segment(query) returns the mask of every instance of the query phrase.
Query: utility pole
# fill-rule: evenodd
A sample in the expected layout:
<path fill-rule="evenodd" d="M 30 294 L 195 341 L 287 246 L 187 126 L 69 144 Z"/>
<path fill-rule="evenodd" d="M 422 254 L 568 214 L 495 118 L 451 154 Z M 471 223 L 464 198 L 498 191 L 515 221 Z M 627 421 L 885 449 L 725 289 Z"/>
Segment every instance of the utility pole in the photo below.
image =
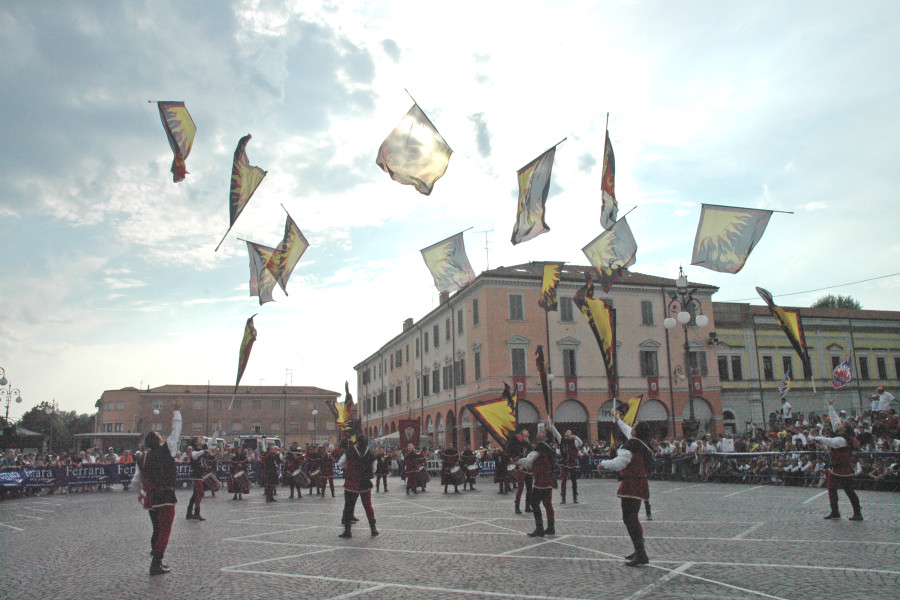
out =
<path fill-rule="evenodd" d="M 495 231 L 492 227 L 491 229 L 478 231 L 475 233 L 484 233 L 485 237 L 485 243 L 484 247 L 486 254 L 486 263 L 485 270 L 489 270 L 489 248 L 488 233 Z"/>

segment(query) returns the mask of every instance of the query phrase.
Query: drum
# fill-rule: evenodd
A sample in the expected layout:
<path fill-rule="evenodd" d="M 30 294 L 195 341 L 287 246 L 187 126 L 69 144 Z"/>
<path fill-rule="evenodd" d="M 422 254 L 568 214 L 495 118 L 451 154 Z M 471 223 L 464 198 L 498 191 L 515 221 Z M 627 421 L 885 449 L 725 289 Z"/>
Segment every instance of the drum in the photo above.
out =
<path fill-rule="evenodd" d="M 309 474 L 309 481 L 308 486 L 313 487 L 323 487 L 323 481 L 322 483 L 321 473 L 320 469 L 317 469 Z"/>
<path fill-rule="evenodd" d="M 217 478 L 215 472 L 211 472 L 206 474 L 203 478 L 203 486 L 204 490 L 212 491 L 213 492 L 217 491 L 221 488 L 221 484 Z"/>
<path fill-rule="evenodd" d="M 239 471 L 233 475 L 233 483 L 234 489 L 232 493 L 249 493 L 251 483 L 245 471 Z"/>
<path fill-rule="evenodd" d="M 479 468 L 477 464 L 473 464 L 466 467 L 467 474 L 467 478 L 474 480 L 474 479 L 478 477 L 479 473 Z"/>
<path fill-rule="evenodd" d="M 466 474 L 460 466 L 455 466 L 450 469 L 449 478 L 452 485 L 458 485 L 464 483 L 466 478 Z"/>
<path fill-rule="evenodd" d="M 511 463 L 507 465 L 507 475 L 508 479 L 512 482 L 517 482 L 517 477 L 516 472 L 517 474 L 516 465 Z"/>
<path fill-rule="evenodd" d="M 307 487 L 309 484 L 309 479 L 302 469 L 298 468 L 290 474 L 290 481 L 294 486 L 299 487 Z"/>

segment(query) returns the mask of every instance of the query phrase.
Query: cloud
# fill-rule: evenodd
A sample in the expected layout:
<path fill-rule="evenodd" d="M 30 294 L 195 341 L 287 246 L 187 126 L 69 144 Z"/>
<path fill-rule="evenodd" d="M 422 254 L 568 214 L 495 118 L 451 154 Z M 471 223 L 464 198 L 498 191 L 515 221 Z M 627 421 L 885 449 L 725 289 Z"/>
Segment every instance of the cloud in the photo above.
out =
<path fill-rule="evenodd" d="M 382 48 L 385 53 L 396 63 L 400 63 L 401 53 L 400 48 L 394 40 L 390 39 L 386 39 L 382 41 Z"/>
<path fill-rule="evenodd" d="M 477 113 L 469 116 L 469 120 L 475 125 L 477 146 L 479 153 L 484 159 L 491 155 L 491 140 L 486 121 L 485 122 L 484 113 Z"/>

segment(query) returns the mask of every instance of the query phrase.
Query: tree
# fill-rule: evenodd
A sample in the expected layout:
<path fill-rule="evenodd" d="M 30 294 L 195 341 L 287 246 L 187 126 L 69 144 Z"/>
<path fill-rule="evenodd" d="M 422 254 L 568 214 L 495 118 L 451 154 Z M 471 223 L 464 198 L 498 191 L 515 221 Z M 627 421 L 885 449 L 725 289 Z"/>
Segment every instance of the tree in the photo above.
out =
<path fill-rule="evenodd" d="M 848 295 L 846 296 L 829 294 L 818 298 L 811 306 L 813 308 L 832 308 L 847 309 L 862 310 L 862 304 Z"/>

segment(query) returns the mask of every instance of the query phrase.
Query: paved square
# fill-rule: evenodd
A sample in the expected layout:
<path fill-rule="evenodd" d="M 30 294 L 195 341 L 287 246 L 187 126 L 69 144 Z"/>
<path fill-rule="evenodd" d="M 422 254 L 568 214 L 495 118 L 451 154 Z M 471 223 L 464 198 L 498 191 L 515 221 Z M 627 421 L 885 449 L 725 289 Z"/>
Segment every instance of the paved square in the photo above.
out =
<path fill-rule="evenodd" d="M 514 515 L 512 496 L 501 496 L 484 480 L 477 491 L 445 495 L 433 481 L 426 494 L 406 496 L 398 478 L 390 478 L 390 493 L 372 494 L 380 536 L 371 538 L 361 505 L 357 506 L 358 523 L 350 540 L 338 539 L 343 490 L 336 488 L 336 497 L 287 500 L 287 490 L 279 488 L 279 503 L 266 504 L 258 487 L 244 502 L 232 502 L 224 492 L 203 501 L 202 510 L 208 521 L 201 523 L 183 519 L 190 491 L 182 489 L 167 558 L 172 574 L 148 577 L 150 522 L 133 493 L 109 492 L 19 499 L 0 503 L 0 597 L 7 598 L 316 598 L 428 599 L 521 598 L 556 600 L 607 598 L 673 598 L 894 599 L 900 597 L 900 494 L 860 492 L 865 522 L 824 521 L 828 501 L 822 489 L 651 481 L 654 522 L 643 522 L 651 565 L 638 569 L 624 567 L 622 556 L 632 550 L 622 522 L 614 480 L 581 480 L 579 504 L 562 505 L 554 492 L 557 536 L 537 540 L 523 535 L 534 528 L 531 514 Z M 845 497 L 841 495 L 841 509 L 851 512 Z"/>

